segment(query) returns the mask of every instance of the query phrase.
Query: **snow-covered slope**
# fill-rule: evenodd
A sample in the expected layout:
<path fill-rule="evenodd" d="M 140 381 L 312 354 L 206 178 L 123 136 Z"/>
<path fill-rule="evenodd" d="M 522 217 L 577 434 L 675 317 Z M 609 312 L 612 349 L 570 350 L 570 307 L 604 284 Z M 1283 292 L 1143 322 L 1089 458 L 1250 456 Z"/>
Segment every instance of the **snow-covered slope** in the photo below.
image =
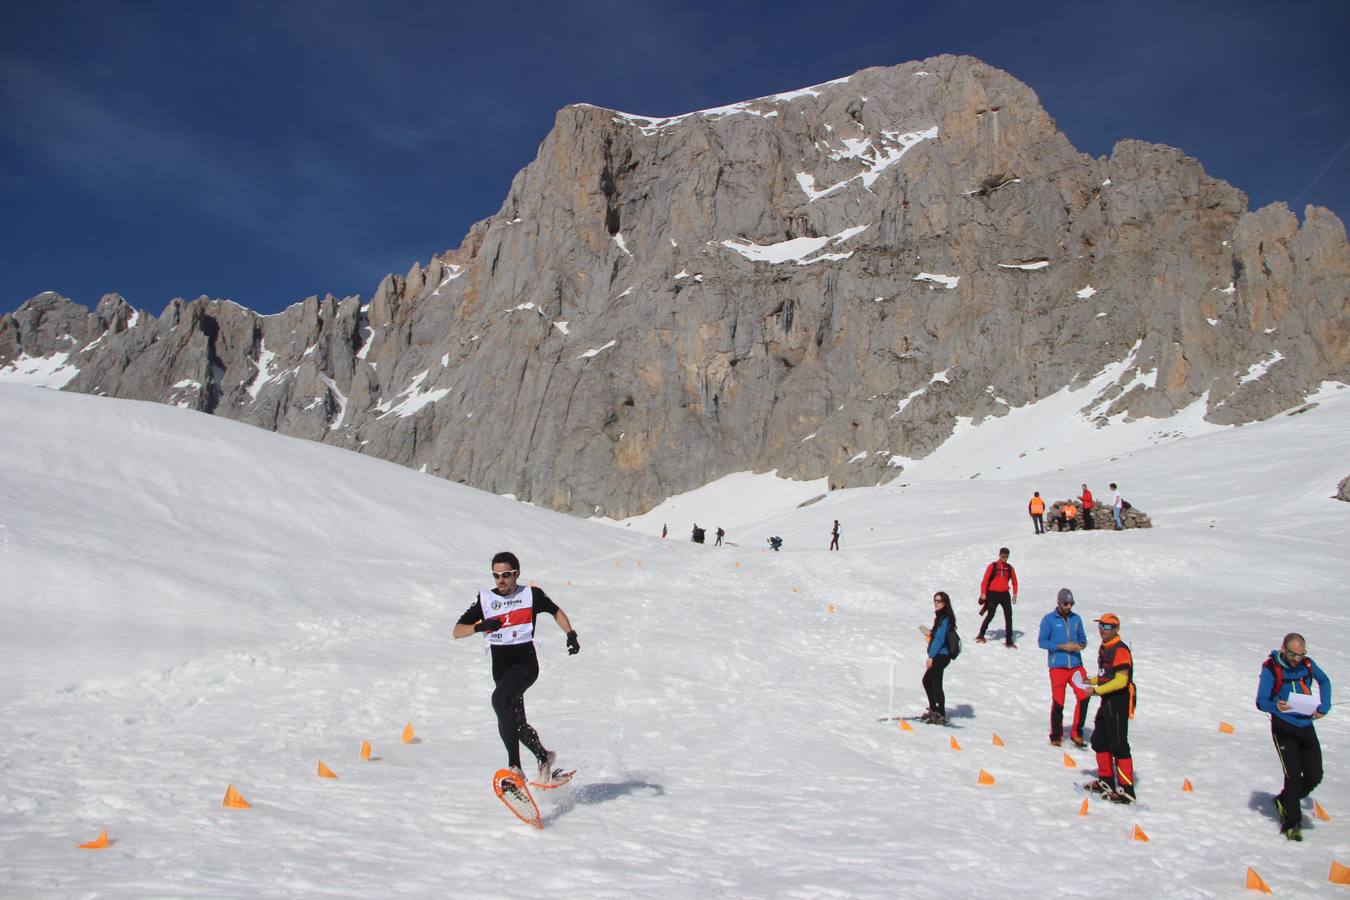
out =
<path fill-rule="evenodd" d="M 1335 681 L 1350 677 L 1344 593 L 1350 505 L 1327 499 L 1350 468 L 1350 390 L 1325 390 L 1316 409 L 1291 416 L 1056 467 L 995 471 L 1000 446 L 1015 457 L 1022 434 L 969 455 L 982 477 L 928 478 L 839 493 L 806 507 L 761 502 L 724 549 L 690 545 L 686 520 L 621 530 L 537 510 L 373 460 L 174 408 L 0 385 L 0 721 L 0 894 L 7 896 L 336 896 L 593 897 L 1052 896 L 1093 889 L 1101 872 L 1128 897 L 1234 896 L 1250 864 L 1282 895 L 1330 894 L 1329 861 L 1350 862 L 1349 730 L 1339 706 L 1320 726 L 1329 773 L 1317 796 L 1334 820 L 1312 823 L 1302 846 L 1279 840 L 1269 803 L 1280 777 L 1265 718 L 1252 708 L 1258 664 L 1285 631 L 1297 629 Z M 574 787 L 539 797 L 547 827 L 540 833 L 516 823 L 491 795 L 487 778 L 504 760 L 488 701 L 492 680 L 478 639 L 452 642 L 448 632 L 499 548 L 517 549 L 526 570 L 574 619 L 583 652 L 569 659 L 551 622 L 541 624 L 541 675 L 526 704 L 545 742 L 581 769 Z M 1033 630 L 1060 585 L 1073 587 L 1085 619 L 1114 610 L 1136 655 L 1141 705 L 1130 732 L 1145 810 L 1098 805 L 1077 816 L 1089 753 L 1072 751 L 1073 769 L 1045 741 L 1048 684 Z M 868 660 L 896 661 L 898 711 L 920 711 L 924 625 L 935 588 L 954 596 L 967 649 L 947 673 L 948 702 L 959 731 L 885 724 L 887 689 L 861 683 Z M 1155 521 L 1155 530 L 1033 536 L 1023 509 L 1032 489 L 1054 499 L 1112 480 Z M 978 575 L 1001 543 L 1010 546 L 1022 581 L 1018 651 L 973 643 Z M 844 552 L 824 552 L 831 519 L 844 522 Z M 106 826 L 114 844 L 99 853 L 74 849 Z M 254 808 L 225 810 L 219 800 L 232 782 Z M 783 554 L 761 549 L 769 533 L 787 538 Z M 339 774 L 335 782 L 314 777 L 319 758 Z M 361 740 L 373 741 L 376 761 L 359 760 Z M 409 720 L 420 741 L 398 741 Z M 1137 823 L 1152 841 L 1130 840 Z"/>

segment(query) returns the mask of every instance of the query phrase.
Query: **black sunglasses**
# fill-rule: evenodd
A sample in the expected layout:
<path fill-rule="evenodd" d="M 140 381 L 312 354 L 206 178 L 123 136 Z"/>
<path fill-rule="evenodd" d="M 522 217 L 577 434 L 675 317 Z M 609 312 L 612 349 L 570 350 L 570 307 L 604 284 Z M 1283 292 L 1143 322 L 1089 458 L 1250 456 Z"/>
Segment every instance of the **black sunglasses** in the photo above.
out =
<path fill-rule="evenodd" d="M 497 580 L 503 580 L 513 576 L 519 575 L 519 570 L 512 569 L 501 572 L 492 572 L 492 577 Z"/>
<path fill-rule="evenodd" d="M 1104 623 L 1098 623 L 1098 628 L 1101 630 L 1106 630 L 1111 631 L 1116 630 L 1117 626 L 1112 624 Z"/>

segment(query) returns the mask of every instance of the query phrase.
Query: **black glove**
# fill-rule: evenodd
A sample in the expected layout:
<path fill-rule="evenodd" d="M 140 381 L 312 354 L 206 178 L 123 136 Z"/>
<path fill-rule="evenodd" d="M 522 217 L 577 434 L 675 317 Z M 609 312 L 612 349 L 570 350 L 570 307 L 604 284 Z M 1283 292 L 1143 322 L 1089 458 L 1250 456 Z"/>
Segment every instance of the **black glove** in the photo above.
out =
<path fill-rule="evenodd" d="M 493 632 L 501 628 L 503 624 L 502 620 L 495 618 L 486 618 L 474 625 L 474 631 L 484 633 Z"/>
<path fill-rule="evenodd" d="M 566 644 L 569 655 L 576 655 L 579 651 L 579 644 L 576 632 L 573 630 L 567 633 L 567 639 Z"/>

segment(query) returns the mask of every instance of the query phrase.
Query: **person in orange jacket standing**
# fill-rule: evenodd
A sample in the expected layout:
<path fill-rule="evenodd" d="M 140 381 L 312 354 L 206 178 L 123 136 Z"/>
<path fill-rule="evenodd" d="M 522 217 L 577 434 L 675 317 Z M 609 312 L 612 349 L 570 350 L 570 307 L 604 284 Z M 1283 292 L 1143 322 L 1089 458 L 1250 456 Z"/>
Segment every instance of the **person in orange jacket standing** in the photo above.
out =
<path fill-rule="evenodd" d="M 1045 509 L 1045 502 L 1038 491 L 1036 491 L 1028 504 L 1028 511 L 1032 519 L 1035 534 L 1044 534 L 1044 521 L 1043 516 Z"/>
<path fill-rule="evenodd" d="M 1096 620 L 1102 642 L 1098 653 L 1098 673 L 1089 680 L 1094 686 L 1094 693 L 1102 698 L 1094 723 L 1091 746 L 1096 753 L 1099 777 L 1083 786 L 1087 789 L 1117 803 L 1132 803 L 1135 799 L 1135 783 L 1131 752 L 1128 741 L 1128 724 L 1134 713 L 1135 695 L 1131 649 L 1119 638 L 1120 618 L 1108 612 Z"/>
<path fill-rule="evenodd" d="M 1018 584 L 1015 570 L 1008 562 L 1010 551 L 1006 546 L 999 549 L 999 558 L 988 565 L 981 582 L 980 595 L 980 604 L 985 614 L 976 639 L 976 643 L 986 643 L 985 633 L 999 606 L 1003 607 L 1005 622 L 1005 646 L 1011 649 L 1016 649 L 1013 632 L 1011 605 L 1016 603 Z"/>

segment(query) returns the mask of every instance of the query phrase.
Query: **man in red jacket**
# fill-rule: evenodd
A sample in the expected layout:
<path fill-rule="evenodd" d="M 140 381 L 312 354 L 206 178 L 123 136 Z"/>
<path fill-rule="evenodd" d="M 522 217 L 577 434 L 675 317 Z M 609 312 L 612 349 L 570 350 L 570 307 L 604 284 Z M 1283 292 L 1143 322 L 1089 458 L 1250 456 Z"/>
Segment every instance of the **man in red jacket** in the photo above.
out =
<path fill-rule="evenodd" d="M 980 604 L 985 616 L 976 639 L 976 643 L 986 643 L 985 633 L 998 607 L 1002 605 L 1005 622 L 1005 647 L 1016 650 L 1013 634 L 1011 605 L 1016 603 L 1018 584 L 1015 570 L 1008 562 L 1010 551 L 1006 546 L 999 549 L 999 558 L 988 565 L 981 582 L 980 595 Z"/>
<path fill-rule="evenodd" d="M 1083 484 L 1080 498 L 1080 502 L 1083 522 L 1082 526 L 1084 530 L 1092 530 L 1095 526 L 1093 519 L 1093 511 L 1095 504 L 1093 496 L 1086 484 Z"/>

